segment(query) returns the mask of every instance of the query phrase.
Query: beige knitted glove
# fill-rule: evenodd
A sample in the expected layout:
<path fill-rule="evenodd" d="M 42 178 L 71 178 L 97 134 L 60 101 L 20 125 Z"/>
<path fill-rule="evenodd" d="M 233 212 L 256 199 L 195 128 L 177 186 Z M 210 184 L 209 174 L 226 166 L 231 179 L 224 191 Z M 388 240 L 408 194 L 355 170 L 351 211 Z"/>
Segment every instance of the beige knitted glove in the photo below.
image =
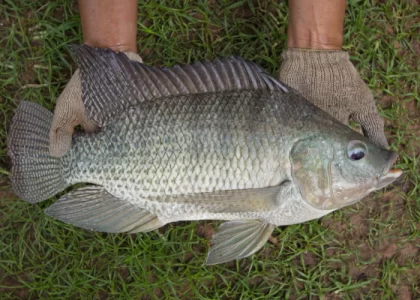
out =
<path fill-rule="evenodd" d="M 50 142 L 49 147 L 50 155 L 54 157 L 63 157 L 71 147 L 72 137 L 74 129 L 77 125 L 81 125 L 85 132 L 94 132 L 99 129 L 98 125 L 92 120 L 88 119 L 82 99 L 82 93 L 81 82 L 79 76 L 79 70 L 76 70 L 72 77 L 63 91 L 58 98 L 50 131 Z M 137 61 L 142 63 L 142 59 L 138 54 L 130 52 L 126 52 L 126 55 L 132 60 Z"/>
<path fill-rule="evenodd" d="M 325 50 L 297 49 L 288 49 L 282 55 L 282 64 L 280 68 L 279 79 L 294 89 L 316 105 L 330 114 L 344 124 L 349 125 L 349 118 L 351 118 L 362 126 L 365 136 L 378 145 L 387 148 L 388 144 L 384 132 L 384 122 L 378 113 L 372 93 L 368 87 L 360 77 L 357 71 L 349 59 L 348 53 L 343 51 Z"/>

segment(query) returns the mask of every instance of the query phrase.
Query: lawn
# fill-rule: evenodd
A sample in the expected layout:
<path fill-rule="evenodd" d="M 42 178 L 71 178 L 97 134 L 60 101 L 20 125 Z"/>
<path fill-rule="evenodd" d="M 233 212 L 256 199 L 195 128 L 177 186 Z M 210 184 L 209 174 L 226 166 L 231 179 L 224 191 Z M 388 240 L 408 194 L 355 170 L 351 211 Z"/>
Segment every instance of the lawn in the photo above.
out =
<path fill-rule="evenodd" d="M 43 212 L 55 199 L 32 205 L 16 198 L 10 191 L 8 177 L 9 163 L 6 146 L 7 128 L 19 100 L 31 100 L 53 110 L 56 99 L 75 70 L 75 66 L 68 45 L 82 43 L 78 5 L 71 1 L 23 1 L 2 0 L 0 6 L 0 299 L 7 299 L 115 299 L 400 299 L 420 299 L 420 98 L 419 94 L 420 12 L 418 1 L 349 1 L 346 14 L 344 49 L 350 52 L 352 61 L 373 92 L 381 115 L 385 118 L 386 132 L 392 148 L 400 153 L 396 166 L 404 170 L 404 175 L 393 185 L 368 197 L 359 203 L 333 213 L 321 219 L 298 225 L 277 228 L 262 250 L 248 258 L 216 266 L 203 266 L 212 233 L 220 222 L 203 221 L 169 224 L 158 231 L 145 234 L 106 234 L 90 232 L 64 224 L 47 216 Z M 286 41 L 287 2 L 261 1 L 158 1 L 145 1 L 139 5 L 138 32 L 138 51 L 146 63 L 158 66 L 185 63 L 229 55 L 238 55 L 256 62 L 273 74 L 277 74 Z"/>

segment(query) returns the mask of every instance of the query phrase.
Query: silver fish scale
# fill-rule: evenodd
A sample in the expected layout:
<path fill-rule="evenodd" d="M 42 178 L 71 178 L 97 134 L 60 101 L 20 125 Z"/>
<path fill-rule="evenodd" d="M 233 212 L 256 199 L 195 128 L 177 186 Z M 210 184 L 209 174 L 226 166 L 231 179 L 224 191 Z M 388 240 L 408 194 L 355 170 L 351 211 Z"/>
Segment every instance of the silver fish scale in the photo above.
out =
<path fill-rule="evenodd" d="M 164 204 L 174 200 L 167 196 L 186 195 L 218 191 L 257 188 L 278 185 L 285 179 L 290 177 L 288 155 L 291 143 L 287 143 L 284 137 L 288 129 L 280 126 L 281 112 L 274 97 L 246 91 L 245 92 L 215 93 L 200 95 L 180 96 L 142 104 L 125 112 L 120 116 L 110 121 L 100 134 L 79 137 L 66 159 L 71 161 L 68 166 L 70 170 L 69 183 L 88 182 L 101 185 L 116 196 L 156 212 L 164 213 Z M 197 205 L 181 205 L 184 214 L 189 211 L 197 213 L 197 209 L 206 210 L 206 203 L 194 203 Z M 151 198 L 157 201 L 146 201 Z"/>

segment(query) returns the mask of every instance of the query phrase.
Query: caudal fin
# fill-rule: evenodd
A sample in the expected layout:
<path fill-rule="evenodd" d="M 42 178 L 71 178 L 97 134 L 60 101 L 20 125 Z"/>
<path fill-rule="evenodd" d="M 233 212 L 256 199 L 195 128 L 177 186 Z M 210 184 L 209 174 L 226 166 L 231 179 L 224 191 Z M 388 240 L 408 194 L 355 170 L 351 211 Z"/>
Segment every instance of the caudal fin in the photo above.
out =
<path fill-rule="evenodd" d="M 66 188 L 67 185 L 60 169 L 60 159 L 49 156 L 49 131 L 51 126 L 53 114 L 38 104 L 24 101 L 19 104 L 19 105 L 12 120 L 8 137 L 8 154 L 12 159 L 11 181 L 13 190 L 19 197 L 28 202 L 33 203 L 48 199 Z"/>

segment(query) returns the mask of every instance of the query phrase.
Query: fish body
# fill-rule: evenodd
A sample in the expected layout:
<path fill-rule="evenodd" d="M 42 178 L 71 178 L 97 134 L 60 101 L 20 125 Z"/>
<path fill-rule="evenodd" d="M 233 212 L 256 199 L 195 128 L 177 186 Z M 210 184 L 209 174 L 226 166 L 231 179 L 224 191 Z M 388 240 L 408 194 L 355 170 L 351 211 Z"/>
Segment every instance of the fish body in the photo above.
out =
<path fill-rule="evenodd" d="M 146 232 L 176 221 L 213 219 L 226 221 L 215 235 L 207 260 L 208 265 L 251 255 L 263 246 L 275 226 L 295 224 L 319 218 L 337 209 L 351 204 L 394 181 L 402 172 L 390 169 L 397 157 L 396 153 L 378 147 L 361 135 L 342 124 L 286 86 L 267 75 L 258 67 L 238 59 L 212 62 L 168 69 L 155 69 L 129 60 L 122 54 L 82 46 L 77 49 L 83 89 L 83 100 L 90 117 L 102 127 L 100 133 L 80 135 L 74 138 L 73 146 L 62 159 L 50 157 L 48 153 L 48 133 L 52 119 L 51 113 L 34 103 L 22 102 L 13 120 L 8 142 L 9 154 L 13 160 L 12 184 L 15 191 L 23 199 L 32 203 L 47 199 L 69 186 L 78 183 L 88 183 L 92 185 L 69 192 L 47 209 L 46 213 L 60 220 L 87 229 L 109 232 Z"/>
<path fill-rule="evenodd" d="M 197 199 L 195 195 L 207 194 L 222 191 L 261 189 L 280 185 L 293 176 L 290 155 L 293 145 L 298 141 L 330 130 L 332 122 L 323 118 L 316 120 L 314 107 L 302 105 L 292 97 L 288 98 L 277 92 L 255 91 L 237 91 L 172 97 L 141 104 L 126 111 L 108 123 L 99 134 L 79 137 L 71 150 L 64 159 L 68 175 L 66 181 L 68 185 L 86 182 L 102 186 L 117 198 L 124 199 L 155 214 L 165 223 L 187 220 L 220 219 L 224 220 L 245 219 L 264 219 L 276 225 L 283 225 L 318 217 L 330 211 L 323 210 L 313 216 L 303 215 L 301 219 L 292 213 L 298 205 L 302 210 L 306 203 L 295 189 L 293 198 L 278 199 L 279 203 L 269 208 L 259 207 L 257 202 L 255 208 L 241 207 L 241 203 L 236 203 L 234 208 L 228 208 L 226 204 L 211 200 Z M 345 126 L 339 126 L 338 134 L 349 131 Z M 296 125 L 302 128 L 296 131 Z"/>

